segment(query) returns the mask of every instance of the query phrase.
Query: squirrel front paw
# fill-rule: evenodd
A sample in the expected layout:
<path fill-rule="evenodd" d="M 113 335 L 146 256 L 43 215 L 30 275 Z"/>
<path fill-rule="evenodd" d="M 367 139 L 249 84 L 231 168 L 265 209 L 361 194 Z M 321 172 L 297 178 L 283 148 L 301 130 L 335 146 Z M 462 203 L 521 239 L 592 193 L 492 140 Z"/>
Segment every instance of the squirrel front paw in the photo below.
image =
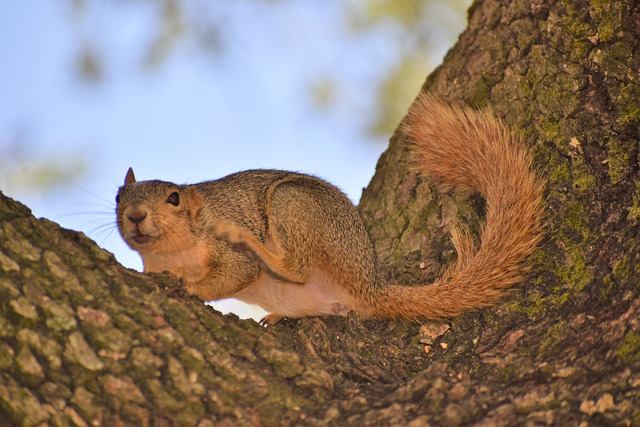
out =
<path fill-rule="evenodd" d="M 190 295 L 194 295 L 196 294 L 196 290 L 193 284 L 189 283 L 185 280 L 182 278 L 181 277 L 180 281 L 182 288 Z"/>

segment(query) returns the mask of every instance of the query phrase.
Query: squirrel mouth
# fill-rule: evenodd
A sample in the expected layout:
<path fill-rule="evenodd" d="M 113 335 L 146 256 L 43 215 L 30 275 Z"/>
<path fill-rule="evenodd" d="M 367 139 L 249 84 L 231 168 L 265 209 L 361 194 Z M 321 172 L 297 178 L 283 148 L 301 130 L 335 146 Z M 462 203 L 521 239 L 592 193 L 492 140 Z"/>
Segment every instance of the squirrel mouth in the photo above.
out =
<path fill-rule="evenodd" d="M 155 237 L 147 234 L 142 233 L 138 231 L 136 234 L 130 237 L 132 241 L 138 245 L 144 245 L 150 243 L 152 243 L 155 239 L 156 241 Z"/>

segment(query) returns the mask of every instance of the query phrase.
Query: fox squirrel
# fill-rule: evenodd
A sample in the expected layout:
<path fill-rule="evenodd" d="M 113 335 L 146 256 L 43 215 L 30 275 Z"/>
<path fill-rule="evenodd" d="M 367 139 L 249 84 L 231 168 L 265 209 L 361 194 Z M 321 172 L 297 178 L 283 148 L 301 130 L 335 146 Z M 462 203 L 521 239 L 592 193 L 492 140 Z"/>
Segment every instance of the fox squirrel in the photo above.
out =
<path fill-rule="evenodd" d="M 469 108 L 452 108 L 439 98 L 422 94 L 415 102 L 399 128 L 407 138 L 414 170 L 424 173 L 447 187 L 480 192 L 486 199 L 486 222 L 479 247 L 462 227 L 452 231 L 452 238 L 458 253 L 457 261 L 442 278 L 428 286 L 400 286 L 387 284 L 379 269 L 373 246 L 356 208 L 338 188 L 316 177 L 298 173 L 274 170 L 250 170 L 233 174 L 220 179 L 191 185 L 179 185 L 157 180 L 137 182 L 130 167 L 116 198 L 117 225 L 125 242 L 142 256 L 145 272 L 169 272 L 182 280 L 187 290 L 206 301 L 230 297 L 260 306 L 271 313 L 263 321 L 274 325 L 280 318 L 322 315 L 344 315 L 353 310 L 365 317 L 399 318 L 417 321 L 452 317 L 493 303 L 512 285 L 520 281 L 526 268 L 523 262 L 534 250 L 541 237 L 542 194 L 543 182 L 532 170 L 529 152 L 519 139 L 511 136 L 505 126 L 487 110 L 475 111 Z"/>

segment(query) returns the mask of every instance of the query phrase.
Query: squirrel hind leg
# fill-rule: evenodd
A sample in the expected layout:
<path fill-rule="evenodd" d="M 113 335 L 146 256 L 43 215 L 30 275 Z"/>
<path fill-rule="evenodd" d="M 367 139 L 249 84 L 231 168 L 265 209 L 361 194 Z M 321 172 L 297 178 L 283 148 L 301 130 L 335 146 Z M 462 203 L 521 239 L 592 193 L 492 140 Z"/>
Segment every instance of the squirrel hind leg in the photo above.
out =
<path fill-rule="evenodd" d="M 224 222 L 218 222 L 212 228 L 212 232 L 216 238 L 227 242 L 234 251 L 244 255 L 250 259 L 255 261 L 270 275 L 275 279 L 280 281 L 297 284 L 303 284 L 309 279 L 293 271 L 286 266 L 284 262 L 284 258 L 274 253 L 270 250 L 261 242 L 257 238 L 254 234 L 242 228 L 232 224 Z"/>

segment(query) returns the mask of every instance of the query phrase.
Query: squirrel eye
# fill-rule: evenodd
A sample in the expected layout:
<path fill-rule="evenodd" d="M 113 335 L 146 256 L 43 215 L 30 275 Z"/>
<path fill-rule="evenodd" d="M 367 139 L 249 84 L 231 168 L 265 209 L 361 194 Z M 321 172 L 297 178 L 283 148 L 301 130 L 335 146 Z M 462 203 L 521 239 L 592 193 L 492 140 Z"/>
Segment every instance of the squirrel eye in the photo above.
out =
<path fill-rule="evenodd" d="M 116 204 L 119 204 L 120 200 L 120 198 L 119 194 L 116 194 L 115 199 Z"/>
<path fill-rule="evenodd" d="M 168 196 L 167 201 L 167 203 L 169 203 L 175 206 L 178 206 L 180 202 L 179 197 L 179 193 L 177 192 L 173 192 Z"/>

